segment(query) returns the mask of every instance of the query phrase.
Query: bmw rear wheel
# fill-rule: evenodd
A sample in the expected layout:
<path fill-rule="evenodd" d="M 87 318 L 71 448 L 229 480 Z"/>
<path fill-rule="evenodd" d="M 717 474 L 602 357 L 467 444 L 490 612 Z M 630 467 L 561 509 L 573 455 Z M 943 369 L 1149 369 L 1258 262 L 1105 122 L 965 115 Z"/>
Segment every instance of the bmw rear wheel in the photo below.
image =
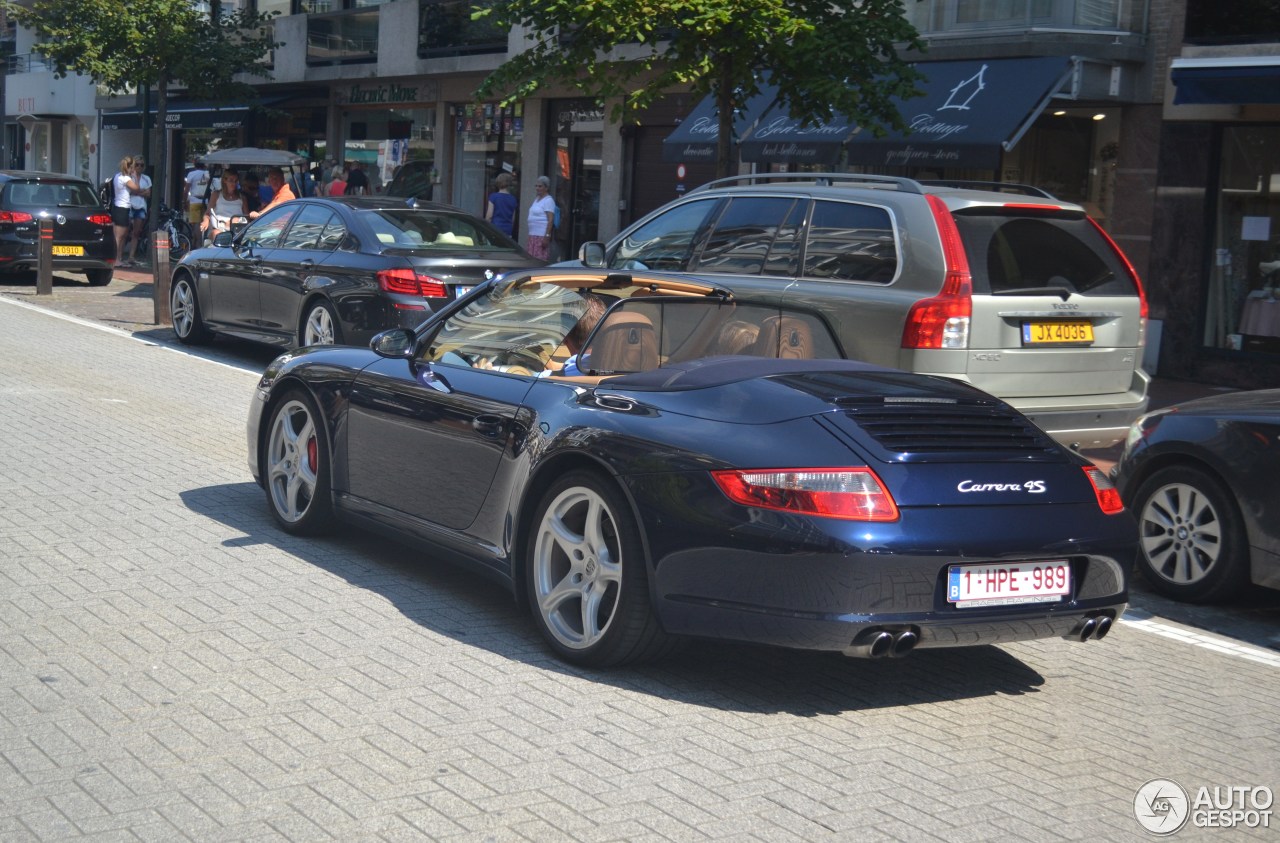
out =
<path fill-rule="evenodd" d="M 341 329 L 334 308 L 326 301 L 321 300 L 312 303 L 308 308 L 299 333 L 299 347 L 307 347 L 317 345 L 326 345 L 341 344 L 342 340 Z"/>
<path fill-rule="evenodd" d="M 170 295 L 171 320 L 175 333 L 180 341 L 186 344 L 199 344 L 208 341 L 211 335 L 203 323 L 194 281 L 185 270 L 175 275 Z"/>
<path fill-rule="evenodd" d="M 645 561 L 639 533 L 625 499 L 614 485 L 591 472 L 577 471 L 565 475 L 546 492 L 534 516 L 527 566 L 529 599 L 539 630 L 557 655 L 566 661 L 587 666 L 603 667 L 652 658 L 670 649 L 672 641 L 661 629 L 651 607 Z"/>
<path fill-rule="evenodd" d="M 328 528 L 332 512 L 330 455 L 324 426 L 312 399 L 300 391 L 294 391 L 284 397 L 271 414 L 263 454 L 263 461 L 266 492 L 272 514 L 283 529 L 292 534 L 309 535 L 321 532 Z"/>
<path fill-rule="evenodd" d="M 1140 531 L 1139 566 L 1155 591 L 1174 599 L 1197 603 L 1221 600 L 1234 594 L 1247 580 L 1249 563 L 1247 539 L 1235 501 L 1219 481 L 1201 469 L 1190 466 L 1172 466 L 1157 471 L 1140 486 L 1135 496 L 1134 507 L 1138 515 Z"/>

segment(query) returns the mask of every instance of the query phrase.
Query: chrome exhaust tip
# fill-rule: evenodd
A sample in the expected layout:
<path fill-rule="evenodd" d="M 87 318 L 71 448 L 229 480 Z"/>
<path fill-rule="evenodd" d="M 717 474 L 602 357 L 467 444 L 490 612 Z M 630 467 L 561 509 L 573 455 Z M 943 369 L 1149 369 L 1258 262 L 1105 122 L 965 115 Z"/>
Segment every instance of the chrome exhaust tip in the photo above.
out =
<path fill-rule="evenodd" d="M 915 648 L 919 640 L 918 635 L 910 629 L 899 634 L 894 638 L 892 647 L 889 655 L 895 658 L 902 657 L 906 655 Z"/>
<path fill-rule="evenodd" d="M 1097 620 L 1094 618 L 1088 618 L 1080 627 L 1076 634 L 1079 641 L 1083 642 L 1088 640 L 1094 636 L 1097 626 Z"/>
<path fill-rule="evenodd" d="M 862 658 L 882 658 L 890 654 L 894 644 L 894 636 L 889 632 L 882 630 L 869 630 L 858 636 L 850 646 L 844 650 L 845 655 Z"/>
<path fill-rule="evenodd" d="M 1113 623 L 1112 618 L 1104 615 L 1098 618 L 1093 634 L 1094 640 L 1100 640 L 1106 637 L 1112 627 Z"/>

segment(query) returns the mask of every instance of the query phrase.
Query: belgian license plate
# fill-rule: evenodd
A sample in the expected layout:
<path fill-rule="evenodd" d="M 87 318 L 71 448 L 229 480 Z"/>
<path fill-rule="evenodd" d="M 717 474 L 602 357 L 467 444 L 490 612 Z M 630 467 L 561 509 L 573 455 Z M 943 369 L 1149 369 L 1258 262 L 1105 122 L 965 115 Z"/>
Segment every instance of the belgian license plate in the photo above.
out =
<path fill-rule="evenodd" d="M 958 608 L 1012 605 L 1027 603 L 1058 602 L 1071 591 L 1071 568 L 1065 559 L 1048 561 L 1007 565 L 953 565 L 949 567 L 947 583 L 947 601 Z"/>
<path fill-rule="evenodd" d="M 460 299 L 470 292 L 475 286 L 469 286 L 455 285 L 455 299 Z"/>
<path fill-rule="evenodd" d="M 52 255 L 57 256 L 84 256 L 84 246 L 59 245 L 52 245 Z"/>
<path fill-rule="evenodd" d="M 1092 323 L 1087 321 L 1035 321 L 1022 323 L 1022 339 L 1024 345 L 1075 344 L 1093 344 L 1094 338 Z"/>

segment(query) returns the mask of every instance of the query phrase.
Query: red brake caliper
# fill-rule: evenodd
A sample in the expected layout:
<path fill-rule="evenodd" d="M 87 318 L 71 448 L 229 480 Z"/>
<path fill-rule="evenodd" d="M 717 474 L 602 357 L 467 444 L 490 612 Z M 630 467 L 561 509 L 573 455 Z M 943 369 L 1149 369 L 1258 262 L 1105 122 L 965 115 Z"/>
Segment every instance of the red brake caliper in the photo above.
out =
<path fill-rule="evenodd" d="M 317 469 L 318 456 L 317 441 L 314 436 L 307 441 L 307 452 L 308 466 L 312 473 L 315 473 Z"/>

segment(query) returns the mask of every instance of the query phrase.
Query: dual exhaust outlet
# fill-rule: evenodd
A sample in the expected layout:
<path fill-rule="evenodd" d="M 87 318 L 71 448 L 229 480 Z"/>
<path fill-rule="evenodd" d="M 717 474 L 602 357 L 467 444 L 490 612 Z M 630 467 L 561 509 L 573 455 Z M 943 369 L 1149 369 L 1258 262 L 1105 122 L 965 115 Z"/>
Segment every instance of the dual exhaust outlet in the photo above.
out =
<path fill-rule="evenodd" d="M 859 634 L 850 646 L 844 650 L 846 656 L 865 658 L 903 657 L 913 649 L 919 641 L 919 634 L 912 628 L 893 629 L 885 628 L 872 628 Z"/>
<path fill-rule="evenodd" d="M 1105 613 L 1087 617 L 1070 635 L 1082 642 L 1090 640 L 1100 640 L 1106 637 L 1113 624 L 1113 618 Z"/>

